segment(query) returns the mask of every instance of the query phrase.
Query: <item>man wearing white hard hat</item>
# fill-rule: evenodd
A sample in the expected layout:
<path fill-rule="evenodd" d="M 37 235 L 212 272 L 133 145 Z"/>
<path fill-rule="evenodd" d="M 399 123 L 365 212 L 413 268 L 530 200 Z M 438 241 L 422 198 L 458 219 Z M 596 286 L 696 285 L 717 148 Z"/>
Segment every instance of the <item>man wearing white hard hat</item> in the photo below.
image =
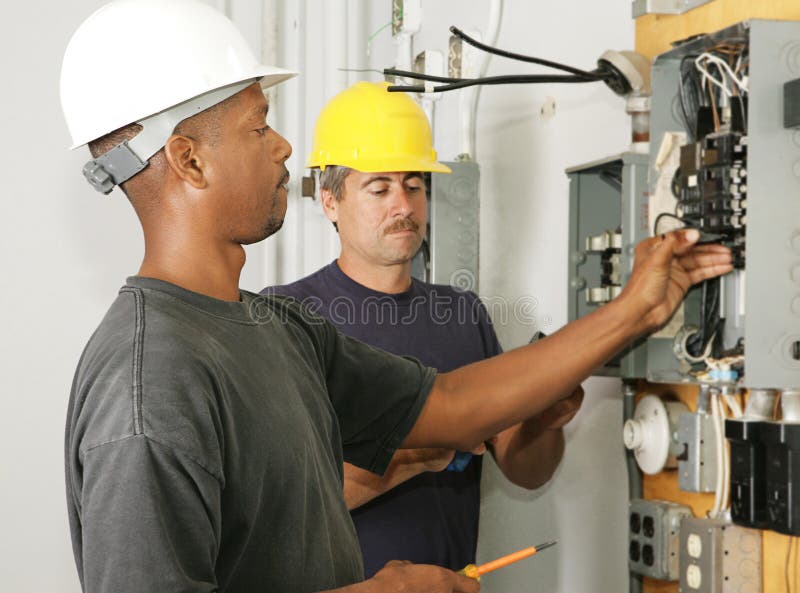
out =
<path fill-rule="evenodd" d="M 137 275 L 128 279 L 84 351 L 74 378 L 66 427 L 66 470 L 68 510 L 77 566 L 84 592 L 309 592 L 339 588 L 350 593 L 401 590 L 412 592 L 478 591 L 477 582 L 439 567 L 392 563 L 366 582 L 355 534 L 342 494 L 342 461 L 381 473 L 398 447 L 438 447 L 468 450 L 509 426 L 533 416 L 570 392 L 591 370 L 637 336 L 664 323 L 692 283 L 730 270 L 730 253 L 718 247 L 692 247 L 696 237 L 679 232 L 642 244 L 629 286 L 617 300 L 539 343 L 442 375 L 413 360 L 395 357 L 348 338 L 286 298 L 258 296 L 237 288 L 246 245 L 278 231 L 285 213 L 288 143 L 264 123 L 268 106 L 261 90 L 294 74 L 258 63 L 232 24 L 215 10 L 195 0 L 117 0 L 90 16 L 74 35 L 65 52 L 61 83 L 62 104 L 75 148 L 88 143 L 94 157 L 83 169 L 89 183 L 104 193 L 121 184 L 144 228 L 145 254 Z M 147 43 L 126 43 L 125 31 L 147 32 Z"/>

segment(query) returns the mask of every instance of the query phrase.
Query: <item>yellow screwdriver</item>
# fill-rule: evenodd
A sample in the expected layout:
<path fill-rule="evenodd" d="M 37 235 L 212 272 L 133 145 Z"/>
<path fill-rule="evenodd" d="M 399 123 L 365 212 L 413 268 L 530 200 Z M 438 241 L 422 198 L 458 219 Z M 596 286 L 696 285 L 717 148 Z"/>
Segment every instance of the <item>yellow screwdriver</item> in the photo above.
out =
<path fill-rule="evenodd" d="M 509 565 L 523 559 L 534 555 L 540 551 L 556 544 L 556 540 L 539 545 L 526 548 L 499 558 L 479 566 L 472 564 L 467 565 L 458 573 L 480 581 L 481 576 L 487 573 Z"/>

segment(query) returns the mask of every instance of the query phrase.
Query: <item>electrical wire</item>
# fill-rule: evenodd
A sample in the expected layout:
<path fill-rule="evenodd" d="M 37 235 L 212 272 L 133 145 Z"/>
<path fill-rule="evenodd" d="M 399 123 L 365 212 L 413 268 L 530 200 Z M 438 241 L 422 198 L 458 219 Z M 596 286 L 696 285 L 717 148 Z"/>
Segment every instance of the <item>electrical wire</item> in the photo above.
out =
<path fill-rule="evenodd" d="M 450 29 L 451 33 L 472 46 L 492 54 L 528 63 L 533 63 L 547 67 L 560 70 L 581 76 L 594 78 L 602 80 L 608 75 L 598 72 L 590 72 L 563 64 L 540 58 L 516 53 L 504 50 L 484 44 L 472 38 L 456 27 L 451 25 Z"/>
<path fill-rule="evenodd" d="M 785 588 L 787 593 L 792 593 L 792 585 L 790 577 L 790 573 L 791 557 L 792 549 L 795 542 L 795 538 L 788 536 L 788 544 L 786 554 L 785 570 L 784 574 L 786 587 Z"/>
<path fill-rule="evenodd" d="M 459 82 L 466 79 L 431 75 L 392 68 L 386 68 L 381 71 L 385 75 L 429 81 L 447 83 Z"/>
<path fill-rule="evenodd" d="M 653 231 L 653 236 L 657 236 L 662 233 L 659 233 L 659 223 L 662 218 L 671 218 L 677 220 L 684 225 L 680 228 L 686 227 L 685 220 L 684 222 L 683 218 L 675 214 L 667 212 L 663 212 L 658 214 L 654 222 Z"/>
<path fill-rule="evenodd" d="M 571 75 L 507 75 L 472 79 L 465 79 L 455 82 L 438 86 L 420 85 L 397 85 L 386 88 L 390 92 L 417 92 L 421 93 L 440 92 L 445 92 L 478 85 L 524 84 L 537 83 L 589 83 L 603 80 L 596 78 L 588 78 Z M 420 78 L 419 74 L 415 74 L 414 78 Z"/>

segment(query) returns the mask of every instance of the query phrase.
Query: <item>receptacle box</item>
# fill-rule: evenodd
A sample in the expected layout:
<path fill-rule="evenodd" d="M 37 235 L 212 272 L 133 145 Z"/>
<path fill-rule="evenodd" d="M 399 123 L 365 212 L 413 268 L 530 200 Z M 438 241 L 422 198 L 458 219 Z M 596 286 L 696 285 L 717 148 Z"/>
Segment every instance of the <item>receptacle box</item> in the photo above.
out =
<path fill-rule="evenodd" d="M 691 509 L 686 506 L 666 501 L 635 499 L 629 502 L 629 567 L 632 572 L 660 580 L 677 580 L 679 573 L 678 555 L 679 551 L 679 533 L 681 520 L 692 515 Z"/>
<path fill-rule="evenodd" d="M 761 537 L 758 531 L 737 526 L 722 520 L 691 518 L 682 519 L 680 530 L 680 548 L 679 563 L 680 567 L 679 588 L 680 593 L 739 593 L 743 591 L 750 593 L 760 593 L 762 588 Z"/>
<path fill-rule="evenodd" d="M 682 491 L 693 492 L 711 492 L 715 490 L 717 475 L 717 448 L 714 436 L 714 421 L 712 415 L 699 413 L 685 413 L 680 415 L 678 423 L 678 440 L 683 450 L 678 456 L 678 465 L 679 487 Z"/>

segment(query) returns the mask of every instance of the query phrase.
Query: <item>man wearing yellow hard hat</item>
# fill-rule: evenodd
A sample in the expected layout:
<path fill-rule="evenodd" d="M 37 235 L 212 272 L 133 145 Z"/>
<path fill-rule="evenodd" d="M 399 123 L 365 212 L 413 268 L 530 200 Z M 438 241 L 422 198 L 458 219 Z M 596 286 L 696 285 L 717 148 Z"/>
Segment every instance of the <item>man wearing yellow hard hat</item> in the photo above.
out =
<path fill-rule="evenodd" d="M 323 109 L 317 120 L 308 166 L 320 169 L 321 203 L 328 218 L 337 226 L 342 250 L 336 261 L 295 283 L 267 290 L 304 301 L 346 334 L 393 353 L 412 356 L 444 373 L 502 352 L 486 310 L 474 293 L 424 282 L 411 277 L 411 262 L 425 238 L 428 211 L 424 172 L 450 173 L 449 167 L 437 161 L 427 117 L 418 104 L 405 93 L 388 93 L 386 83 L 359 82 L 334 97 Z M 445 449 L 398 450 L 383 477 L 346 463 L 344 491 L 359 537 L 367 577 L 373 575 L 394 557 L 459 569 L 475 561 L 480 497 L 481 458 Z M 583 394 L 579 387 L 575 394 L 544 412 L 489 439 L 486 444 L 504 473 L 514 484 L 536 489 L 551 477 L 564 452 L 563 426 L 577 411 Z"/>
<path fill-rule="evenodd" d="M 445 373 L 373 348 L 337 332 L 333 326 L 284 297 L 257 295 L 238 288 L 246 244 L 256 243 L 280 229 L 286 211 L 288 142 L 265 123 L 268 106 L 262 87 L 277 84 L 295 73 L 259 63 L 231 21 L 199 0 L 115 0 L 85 19 L 65 50 L 61 81 L 62 108 L 76 148 L 88 144 L 93 156 L 83 168 L 88 182 L 104 194 L 119 185 L 133 206 L 143 229 L 145 248 L 140 269 L 125 282 L 81 355 L 72 385 L 65 434 L 67 508 L 77 569 L 85 593 L 219 592 L 226 593 L 340 591 L 362 593 L 402 590 L 411 593 L 476 593 L 478 582 L 441 567 L 394 562 L 366 581 L 355 530 L 343 499 L 343 461 L 383 474 L 397 448 L 431 447 L 470 450 L 509 426 L 536 415 L 572 391 L 589 372 L 631 340 L 665 322 L 692 283 L 730 270 L 730 252 L 692 247 L 697 238 L 677 233 L 643 244 L 628 287 L 617 300 L 537 344 Z M 146 43 L 124 41 L 129 31 L 146 32 Z"/>

